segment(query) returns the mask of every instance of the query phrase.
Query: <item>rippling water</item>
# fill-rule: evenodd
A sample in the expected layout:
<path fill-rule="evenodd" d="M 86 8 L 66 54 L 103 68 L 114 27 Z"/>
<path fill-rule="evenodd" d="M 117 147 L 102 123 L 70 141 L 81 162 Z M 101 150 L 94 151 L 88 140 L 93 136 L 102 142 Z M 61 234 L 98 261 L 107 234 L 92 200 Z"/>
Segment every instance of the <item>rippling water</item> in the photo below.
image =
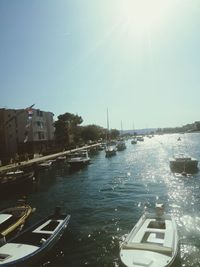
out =
<path fill-rule="evenodd" d="M 106 158 L 104 150 L 91 155 L 91 164 L 83 169 L 71 172 L 66 164 L 59 164 L 49 170 L 40 172 L 38 183 L 20 194 L 26 195 L 30 204 L 37 209 L 31 218 L 29 224 L 53 211 L 55 206 L 63 205 L 71 217 L 66 233 L 52 252 L 39 266 L 58 267 L 98 266 L 105 267 L 122 266 L 119 257 L 119 245 L 123 238 L 134 226 L 146 207 L 151 210 L 157 200 L 162 201 L 165 205 L 167 212 L 174 214 L 178 226 L 180 241 L 180 252 L 172 267 L 200 267 L 200 172 L 190 177 L 176 177 L 169 170 L 169 159 L 174 153 L 185 151 L 200 161 L 200 133 L 195 134 L 181 134 L 181 141 L 177 141 L 178 135 L 168 135 L 156 136 L 150 139 L 146 137 L 144 142 L 132 146 L 131 141 L 127 141 L 127 149 L 110 158 Z M 13 203 L 20 195 L 14 194 L 1 199 L 1 207 Z"/>

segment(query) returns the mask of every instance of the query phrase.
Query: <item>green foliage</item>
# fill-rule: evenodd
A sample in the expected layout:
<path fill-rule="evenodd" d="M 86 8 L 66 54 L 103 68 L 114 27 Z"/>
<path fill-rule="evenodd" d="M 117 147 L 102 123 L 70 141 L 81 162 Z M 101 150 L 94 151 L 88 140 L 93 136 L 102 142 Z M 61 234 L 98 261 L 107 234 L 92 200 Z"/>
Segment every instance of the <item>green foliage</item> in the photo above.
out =
<path fill-rule="evenodd" d="M 116 129 L 111 129 L 110 134 L 110 139 L 115 139 L 120 136 L 120 131 Z"/>
<path fill-rule="evenodd" d="M 95 125 L 90 125 L 82 127 L 82 132 L 81 134 L 82 138 L 85 142 L 89 140 L 96 141 L 105 136 L 105 131 L 102 127 Z"/>
<path fill-rule="evenodd" d="M 83 121 L 82 117 L 80 116 L 69 113 L 64 114 L 58 116 L 58 120 L 54 122 L 55 130 L 55 137 L 56 143 L 65 147 L 67 146 L 76 145 L 77 145 L 83 142 L 82 141 L 86 142 L 90 140 L 93 141 L 97 141 L 101 139 L 104 140 L 109 136 L 110 139 L 116 139 L 120 134 L 119 130 L 113 129 L 108 133 L 108 130 L 101 127 L 93 124 L 85 126 L 80 126 L 80 125 Z"/>
<path fill-rule="evenodd" d="M 77 142 L 78 137 L 78 133 L 80 136 L 79 126 L 83 121 L 82 117 L 80 116 L 69 113 L 66 113 L 58 116 L 58 120 L 54 122 L 55 132 L 55 139 L 58 144 L 62 144 L 63 146 L 67 146 L 73 143 L 74 143 L 75 139 Z"/>

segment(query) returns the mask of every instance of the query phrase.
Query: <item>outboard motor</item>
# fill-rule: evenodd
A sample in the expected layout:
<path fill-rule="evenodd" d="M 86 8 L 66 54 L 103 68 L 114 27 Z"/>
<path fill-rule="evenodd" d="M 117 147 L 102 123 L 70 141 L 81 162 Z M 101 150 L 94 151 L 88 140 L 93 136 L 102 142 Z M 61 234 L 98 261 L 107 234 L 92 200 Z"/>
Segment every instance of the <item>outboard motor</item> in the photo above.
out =
<path fill-rule="evenodd" d="M 160 218 L 163 216 L 164 212 L 164 205 L 165 204 L 161 203 L 162 204 L 156 203 L 155 210 L 156 208 L 156 215 L 159 219 Z"/>

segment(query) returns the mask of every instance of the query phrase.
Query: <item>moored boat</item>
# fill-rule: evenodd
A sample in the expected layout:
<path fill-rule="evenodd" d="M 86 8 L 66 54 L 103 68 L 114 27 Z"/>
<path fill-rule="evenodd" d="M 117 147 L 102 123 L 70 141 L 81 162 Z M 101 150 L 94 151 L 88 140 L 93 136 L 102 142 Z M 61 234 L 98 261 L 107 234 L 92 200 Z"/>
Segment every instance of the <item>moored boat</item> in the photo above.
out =
<path fill-rule="evenodd" d="M 69 167 L 79 168 L 77 167 L 82 167 L 90 163 L 90 158 L 88 154 L 88 151 L 84 149 L 85 150 L 80 150 L 79 152 L 75 152 L 70 155 L 69 156 L 69 160 L 68 158 L 67 163 L 71 166 Z"/>
<path fill-rule="evenodd" d="M 44 161 L 38 164 L 38 168 L 41 169 L 48 169 L 52 166 L 53 162 L 53 160 L 46 160 L 48 161 Z"/>
<path fill-rule="evenodd" d="M 131 144 L 137 144 L 137 138 L 133 138 L 131 141 Z"/>
<path fill-rule="evenodd" d="M 177 172 L 194 173 L 198 171 L 198 160 L 195 158 L 191 157 L 188 155 L 182 153 L 180 154 L 174 155 L 173 157 L 169 159 L 170 167 L 170 168 L 173 172 Z"/>
<path fill-rule="evenodd" d="M 30 227 L 26 229 L 18 235 L 10 240 L 6 243 L 1 245 L 0 250 L 0 266 L 10 266 L 17 267 L 26 266 L 30 266 L 35 263 L 42 259 L 58 241 L 61 237 L 66 229 L 71 215 L 62 214 L 59 212 L 55 212 L 54 214 L 49 216 Z"/>
<path fill-rule="evenodd" d="M 18 203 L 14 206 L 9 207 L 4 209 L 0 211 L 0 232 L 1 236 L 6 237 L 13 233 L 17 230 L 19 229 L 21 230 L 24 225 L 26 220 L 27 220 L 30 215 L 34 210 L 32 207 L 27 204 L 22 200 L 23 201 L 18 201 Z"/>
<path fill-rule="evenodd" d="M 117 143 L 116 147 L 118 151 L 122 151 L 126 149 L 126 145 L 124 140 L 119 140 Z"/>
<path fill-rule="evenodd" d="M 4 193 L 6 191 L 12 189 L 17 190 L 15 189 L 20 188 L 22 187 L 26 184 L 30 182 L 33 182 L 35 178 L 34 175 L 34 171 L 30 170 L 23 170 L 17 169 L 19 170 L 10 171 L 0 175 L 0 191 Z"/>
<path fill-rule="evenodd" d="M 116 154 L 117 151 L 116 146 L 111 145 L 107 145 L 105 149 L 106 157 L 110 157 L 116 155 Z"/>
<path fill-rule="evenodd" d="M 121 245 L 120 252 L 120 257 L 125 266 L 130 267 L 165 267 L 171 265 L 175 259 L 178 251 L 178 239 L 177 226 L 174 218 L 172 215 L 164 213 L 163 204 L 156 204 L 156 213 L 145 213 L 139 220 L 135 226 L 125 240 Z"/>

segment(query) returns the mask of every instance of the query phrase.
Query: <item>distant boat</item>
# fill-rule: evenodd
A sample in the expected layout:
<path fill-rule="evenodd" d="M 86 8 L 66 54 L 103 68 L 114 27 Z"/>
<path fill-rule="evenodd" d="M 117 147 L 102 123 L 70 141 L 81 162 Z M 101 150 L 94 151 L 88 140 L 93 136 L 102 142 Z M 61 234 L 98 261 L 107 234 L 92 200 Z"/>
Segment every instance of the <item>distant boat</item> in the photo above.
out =
<path fill-rule="evenodd" d="M 79 168 L 77 167 L 82 167 L 89 164 L 90 162 L 90 158 L 88 154 L 88 151 L 84 149 L 85 150 L 80 150 L 79 152 L 75 152 L 69 155 L 69 157 L 67 161 L 67 163 L 71 166 L 69 167 Z"/>
<path fill-rule="evenodd" d="M 52 166 L 53 162 L 52 160 L 49 160 L 42 162 L 38 164 L 39 169 L 48 169 Z"/>
<path fill-rule="evenodd" d="M 137 144 L 137 138 L 135 137 L 131 140 L 131 144 Z"/>
<path fill-rule="evenodd" d="M 144 141 L 144 137 L 142 136 L 137 136 L 137 141 L 142 142 Z"/>
<path fill-rule="evenodd" d="M 107 129 L 106 144 L 105 151 L 106 157 L 110 157 L 116 155 L 117 150 L 116 146 L 116 142 L 111 140 L 110 139 L 109 121 L 108 110 L 107 108 Z"/>
<path fill-rule="evenodd" d="M 7 243 L 1 244 L 0 251 L 0 266 L 6 266 L 4 267 L 10 266 L 14 267 L 29 266 L 36 263 L 52 249 L 52 247 L 56 244 L 63 234 L 69 222 L 70 216 L 71 215 L 61 214 L 59 212 L 55 212 L 54 214 L 38 222 L 32 226 L 26 229 L 14 238 L 10 239 Z M 0 241 L 3 243 L 2 238 Z"/>
<path fill-rule="evenodd" d="M 56 161 L 61 162 L 66 160 L 66 156 L 60 156 L 56 158 Z"/>
<path fill-rule="evenodd" d="M 110 157 L 116 155 L 117 150 L 116 146 L 108 145 L 107 145 L 105 149 L 106 157 Z"/>
<path fill-rule="evenodd" d="M 33 209 L 27 204 L 22 200 L 21 200 L 15 205 L 4 209 L 0 211 L 0 235 L 7 238 L 7 236 L 9 236 L 19 229 L 20 230 L 21 230 L 25 223 L 25 222 L 30 215 L 33 211 Z"/>
<path fill-rule="evenodd" d="M 176 155 L 175 155 L 171 158 L 169 160 L 170 165 L 170 169 L 174 172 L 185 173 L 194 173 L 198 171 L 198 160 L 196 158 L 190 157 L 190 156 L 183 153 L 181 153 Z"/>
<path fill-rule="evenodd" d="M 166 267 L 172 264 L 176 257 L 178 250 L 178 237 L 177 226 L 174 218 L 172 215 L 164 213 L 163 206 L 162 204 L 156 204 L 156 213 L 145 213 L 139 220 L 135 226 L 122 244 L 120 250 L 120 257 L 125 266 L 130 267 Z"/>
<path fill-rule="evenodd" d="M 137 140 L 136 133 L 134 133 L 134 136 L 132 140 L 131 139 L 131 144 L 137 144 Z M 134 128 L 134 122 L 133 125 L 133 133 L 134 131 L 135 126 Z"/>
<path fill-rule="evenodd" d="M 118 151 L 122 151 L 122 150 L 126 149 L 126 145 L 124 140 L 119 140 L 117 143 L 116 147 Z"/>
<path fill-rule="evenodd" d="M 116 147 L 118 151 L 122 151 L 126 149 L 126 144 L 122 136 L 123 131 L 122 122 L 121 123 L 121 131 L 120 136 L 121 136 L 119 140 L 117 142 Z"/>

